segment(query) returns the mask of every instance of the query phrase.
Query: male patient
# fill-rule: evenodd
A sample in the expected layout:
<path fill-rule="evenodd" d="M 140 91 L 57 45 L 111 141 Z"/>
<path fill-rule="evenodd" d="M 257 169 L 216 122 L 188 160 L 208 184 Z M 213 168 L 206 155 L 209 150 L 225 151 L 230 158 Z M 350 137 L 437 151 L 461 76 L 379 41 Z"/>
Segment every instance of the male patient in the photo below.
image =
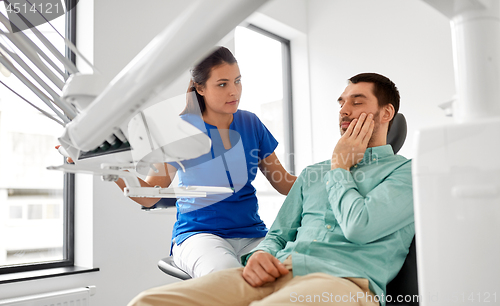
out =
<path fill-rule="evenodd" d="M 220 271 L 203 277 L 148 290 L 137 296 L 129 305 L 141 306 L 150 305 L 288 305 L 298 304 L 380 305 L 385 305 L 385 292 L 387 283 L 394 278 L 402 266 L 414 235 L 413 206 L 411 172 L 411 162 L 402 156 L 394 155 L 391 146 L 386 144 L 387 132 L 399 107 L 399 93 L 394 83 L 384 76 L 373 73 L 364 73 L 352 77 L 338 101 L 340 107 L 339 116 L 341 137 L 335 148 L 331 159 L 308 167 L 304 169 L 289 193 L 265 239 L 249 254 L 241 257 L 245 267 Z"/>

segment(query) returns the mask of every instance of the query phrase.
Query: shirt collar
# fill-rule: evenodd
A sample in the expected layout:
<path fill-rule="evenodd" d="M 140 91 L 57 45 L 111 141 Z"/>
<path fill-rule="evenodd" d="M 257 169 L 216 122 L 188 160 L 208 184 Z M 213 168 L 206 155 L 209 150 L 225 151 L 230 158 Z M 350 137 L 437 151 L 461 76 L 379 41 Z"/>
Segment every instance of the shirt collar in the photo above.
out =
<path fill-rule="evenodd" d="M 391 145 L 382 145 L 384 146 L 371 147 L 366 149 L 364 156 L 362 160 L 359 164 L 369 164 L 375 162 L 376 162 L 380 159 L 381 159 L 394 155 L 394 153 Z"/>

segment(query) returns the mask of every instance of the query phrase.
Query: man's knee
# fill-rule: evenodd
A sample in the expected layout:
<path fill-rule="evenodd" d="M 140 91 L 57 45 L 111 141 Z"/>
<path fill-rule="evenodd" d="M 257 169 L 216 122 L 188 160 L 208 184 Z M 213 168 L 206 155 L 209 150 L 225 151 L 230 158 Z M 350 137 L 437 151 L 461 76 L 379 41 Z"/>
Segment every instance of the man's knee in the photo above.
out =
<path fill-rule="evenodd" d="M 149 291 L 144 291 L 137 295 L 127 306 L 149 306 L 158 305 L 152 303 L 152 300 L 154 300 L 154 294 L 150 291 L 152 290 L 147 290 Z"/>

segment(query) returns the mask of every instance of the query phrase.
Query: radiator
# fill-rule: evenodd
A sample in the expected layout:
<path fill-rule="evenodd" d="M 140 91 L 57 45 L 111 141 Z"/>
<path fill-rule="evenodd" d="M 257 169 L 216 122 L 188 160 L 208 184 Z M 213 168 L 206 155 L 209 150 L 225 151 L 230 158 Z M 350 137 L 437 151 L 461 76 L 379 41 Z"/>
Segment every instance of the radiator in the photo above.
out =
<path fill-rule="evenodd" d="M 4 300 L 0 300 L 0 306 L 90 306 L 89 297 L 95 294 L 95 286 L 86 287 L 61 291 L 47 293 L 21 297 Z"/>

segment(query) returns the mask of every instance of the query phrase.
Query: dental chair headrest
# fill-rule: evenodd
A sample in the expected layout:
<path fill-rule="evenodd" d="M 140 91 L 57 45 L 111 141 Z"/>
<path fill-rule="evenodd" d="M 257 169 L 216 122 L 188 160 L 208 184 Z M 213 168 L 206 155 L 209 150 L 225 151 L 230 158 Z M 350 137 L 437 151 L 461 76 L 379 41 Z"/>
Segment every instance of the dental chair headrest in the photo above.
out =
<path fill-rule="evenodd" d="M 394 118 L 392 125 L 388 133 L 387 138 L 387 144 L 391 144 L 394 154 L 395 154 L 400 150 L 404 143 L 407 135 L 407 125 L 405 117 L 399 112 Z"/>

